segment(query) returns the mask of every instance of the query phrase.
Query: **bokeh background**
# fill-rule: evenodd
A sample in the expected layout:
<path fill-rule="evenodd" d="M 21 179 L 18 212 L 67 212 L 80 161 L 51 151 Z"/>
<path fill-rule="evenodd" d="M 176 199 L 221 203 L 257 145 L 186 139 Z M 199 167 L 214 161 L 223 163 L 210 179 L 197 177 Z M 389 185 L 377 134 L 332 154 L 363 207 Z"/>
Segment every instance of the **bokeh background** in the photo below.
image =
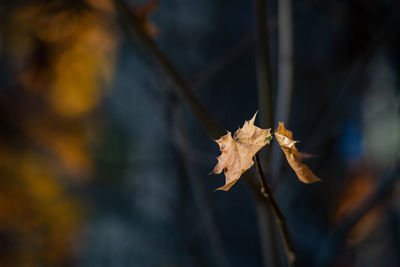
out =
<path fill-rule="evenodd" d="M 151 44 L 155 44 L 184 80 L 185 84 L 207 110 L 219 127 L 233 132 L 259 109 L 257 69 L 256 1 L 174 0 L 165 1 L 57 0 L 1 1 L 0 13 L 0 266 L 287 266 L 281 241 L 272 217 L 258 199 L 258 190 L 253 191 L 242 178 L 229 192 L 213 191 L 224 184 L 224 175 L 208 175 L 215 165 L 219 150 L 210 133 L 203 128 L 187 100 L 179 91 L 179 86 L 160 60 Z M 273 150 L 271 160 L 261 162 L 269 173 L 268 178 L 285 217 L 297 255 L 297 266 L 400 266 L 400 187 L 399 183 L 400 125 L 399 65 L 400 61 L 400 3 L 395 0 L 292 0 L 293 33 L 292 37 L 294 73 L 291 100 L 282 107 L 288 114 L 284 120 L 287 128 L 293 131 L 300 150 L 317 156 L 305 161 L 323 182 L 307 185 L 299 182 L 275 143 L 263 150 Z M 278 1 L 268 1 L 267 23 L 272 85 L 272 112 L 282 108 L 279 101 L 280 30 Z M 273 124 L 262 126 L 275 129 L 279 118 L 275 117 Z"/>

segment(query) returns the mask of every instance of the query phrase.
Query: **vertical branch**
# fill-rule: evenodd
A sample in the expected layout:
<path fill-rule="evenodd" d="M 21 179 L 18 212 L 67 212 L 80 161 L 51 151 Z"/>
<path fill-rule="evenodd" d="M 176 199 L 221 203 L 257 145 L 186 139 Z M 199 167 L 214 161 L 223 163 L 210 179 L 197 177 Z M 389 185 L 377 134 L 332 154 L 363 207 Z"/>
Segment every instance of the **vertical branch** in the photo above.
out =
<path fill-rule="evenodd" d="M 291 0 L 278 0 L 278 65 L 277 98 L 276 115 L 275 120 L 288 121 L 289 118 L 291 97 L 292 93 L 294 80 L 293 75 L 293 34 L 292 13 Z"/>
<path fill-rule="evenodd" d="M 282 121 L 288 122 L 290 113 L 290 108 L 294 81 L 293 52 L 293 34 L 292 11 L 292 7 L 291 0 L 278 0 L 278 70 L 277 93 L 277 102 L 276 107 L 275 122 Z M 275 182 L 279 175 L 280 166 L 282 157 L 280 149 L 277 145 L 272 147 L 270 166 L 271 166 L 271 182 Z"/>
<path fill-rule="evenodd" d="M 269 38 L 267 20 L 267 4 L 266 0 L 255 0 L 256 33 L 257 40 L 256 45 L 255 56 L 258 86 L 258 94 L 260 115 L 261 125 L 264 127 L 271 127 L 273 120 L 272 95 L 272 83 L 271 76 L 270 55 Z M 269 208 L 265 209 L 265 207 L 259 204 L 257 208 L 259 223 L 261 243 L 263 252 L 264 264 L 267 266 L 275 266 L 279 265 L 279 255 L 275 240 L 275 226 L 273 222 L 271 211 Z M 263 158 L 267 163 L 270 155 L 270 150 L 268 150 L 262 155 L 266 157 Z"/>
<path fill-rule="evenodd" d="M 285 250 L 285 252 L 289 266 L 294 266 L 296 258 L 293 247 L 290 237 L 288 229 L 286 225 L 284 217 L 275 199 L 269 186 L 265 182 L 264 173 L 261 166 L 257 153 L 254 158 L 256 165 L 258 175 L 261 188 L 261 192 L 264 198 L 268 200 L 272 210 L 282 238 Z"/>
<path fill-rule="evenodd" d="M 129 26 L 124 28 L 129 30 L 130 35 L 135 37 L 140 41 L 150 54 L 162 68 L 181 98 L 188 106 L 202 125 L 208 134 L 215 138 L 220 136 L 222 132 L 205 108 L 201 104 L 195 96 L 186 81 L 152 39 L 144 32 L 135 16 L 126 4 L 121 0 L 113 0 L 116 10 L 121 20 Z M 256 59 L 257 63 L 261 112 L 261 117 L 264 124 L 270 125 L 272 121 L 271 90 L 268 39 L 266 20 L 266 5 L 264 0 L 256 0 L 256 6 L 258 22 L 258 34 L 259 42 Z M 260 222 L 260 228 L 264 229 L 262 237 L 266 242 L 272 242 L 274 238 L 274 226 L 272 216 L 270 212 L 264 208 L 268 202 L 266 198 L 256 198 L 258 207 Z M 269 259 L 275 258 L 275 263 L 269 266 L 277 266 L 277 259 L 276 245 L 269 245 L 273 252 L 268 254 Z M 254 181 L 250 178 L 247 183 L 251 185 Z"/>

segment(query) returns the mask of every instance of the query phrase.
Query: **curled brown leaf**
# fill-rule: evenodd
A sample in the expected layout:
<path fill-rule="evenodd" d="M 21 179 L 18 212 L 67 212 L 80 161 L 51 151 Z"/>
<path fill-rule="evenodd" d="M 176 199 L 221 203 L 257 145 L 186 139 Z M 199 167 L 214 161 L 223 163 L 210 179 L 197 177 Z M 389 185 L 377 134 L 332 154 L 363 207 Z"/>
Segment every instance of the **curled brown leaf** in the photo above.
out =
<path fill-rule="evenodd" d="M 275 131 L 275 137 L 283 151 L 289 164 L 296 174 L 299 180 L 304 183 L 311 183 L 321 181 L 306 165 L 301 163 L 302 159 L 310 156 L 310 155 L 302 153 L 298 151 L 295 145 L 297 141 L 293 140 L 293 133 L 285 128 L 284 123 L 279 122 L 279 126 Z"/>

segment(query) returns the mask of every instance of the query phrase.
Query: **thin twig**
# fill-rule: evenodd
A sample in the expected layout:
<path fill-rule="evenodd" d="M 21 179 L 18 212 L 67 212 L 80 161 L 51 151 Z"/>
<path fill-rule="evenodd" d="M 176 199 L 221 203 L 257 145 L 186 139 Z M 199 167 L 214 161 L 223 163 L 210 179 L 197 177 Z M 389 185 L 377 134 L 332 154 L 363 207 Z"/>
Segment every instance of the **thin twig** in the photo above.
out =
<path fill-rule="evenodd" d="M 256 165 L 258 175 L 261 188 L 261 192 L 264 198 L 269 202 L 273 212 L 277 225 L 278 225 L 283 242 L 287 259 L 289 266 L 295 266 L 296 256 L 293 247 L 288 229 L 286 225 L 284 217 L 275 199 L 274 198 L 271 190 L 267 183 L 266 184 L 264 173 L 262 169 L 258 155 L 256 154 L 254 158 Z"/>
<path fill-rule="evenodd" d="M 163 69 L 166 75 L 172 83 L 173 87 L 177 89 L 181 98 L 193 112 L 195 116 L 201 123 L 208 134 L 215 138 L 219 137 L 223 133 L 206 110 L 197 99 L 190 88 L 188 84 L 182 76 L 159 48 L 155 42 L 144 32 L 134 15 L 127 5 L 122 0 L 113 0 L 117 12 L 119 16 L 130 27 L 126 27 L 131 35 L 137 38 L 154 58 Z M 256 199 L 260 201 L 256 203 L 266 206 L 268 204 L 268 200 L 264 198 L 260 198 L 256 196 Z M 254 188 L 254 179 L 246 179 L 247 184 L 251 184 L 250 188 Z M 269 229 L 269 235 L 266 235 L 266 238 L 272 239 L 274 232 Z M 272 111 L 268 117 L 270 122 L 272 120 Z M 268 256 L 275 257 L 276 253 Z M 268 47 L 265 51 L 269 51 Z M 269 104 L 267 108 L 271 108 Z"/>
<path fill-rule="evenodd" d="M 256 34 L 257 40 L 255 50 L 255 57 L 258 87 L 258 97 L 261 126 L 265 128 L 271 127 L 273 120 L 272 93 L 272 82 L 269 39 L 269 30 L 267 16 L 267 0 L 255 0 L 255 18 Z M 260 237 L 263 248 L 264 266 L 275 266 L 279 265 L 279 252 L 277 249 L 275 237 L 276 237 L 276 226 L 273 222 L 273 215 L 269 208 L 258 207 L 257 212 L 259 220 Z M 262 155 L 263 162 L 269 162 L 270 150 L 266 150 Z"/>
<path fill-rule="evenodd" d="M 113 0 L 117 12 L 119 16 L 124 18 L 129 27 L 123 27 L 125 28 L 129 28 L 129 34 L 136 36 L 142 41 L 143 46 L 147 47 L 149 54 L 153 55 L 157 62 L 166 69 L 166 74 L 168 75 L 174 86 L 180 90 L 184 91 L 184 93 L 180 94 L 182 102 L 186 103 L 195 116 L 199 121 L 203 123 L 206 132 L 214 138 L 219 138 L 223 133 L 220 128 L 211 117 L 190 89 L 187 82 L 185 81 L 183 77 L 172 65 L 167 58 L 150 37 L 144 32 L 132 11 L 122 0 Z M 246 181 L 252 191 L 256 186 L 251 176 Z M 262 202 L 266 200 L 255 195 L 255 199 Z"/>

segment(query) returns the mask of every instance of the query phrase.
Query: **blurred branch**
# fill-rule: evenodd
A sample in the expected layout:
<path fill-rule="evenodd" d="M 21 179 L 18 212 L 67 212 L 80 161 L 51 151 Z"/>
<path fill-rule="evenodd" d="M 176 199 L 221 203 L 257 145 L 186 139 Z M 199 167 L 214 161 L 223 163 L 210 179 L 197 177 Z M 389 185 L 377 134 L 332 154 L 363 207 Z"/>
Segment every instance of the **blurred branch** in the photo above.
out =
<path fill-rule="evenodd" d="M 320 246 L 314 262 L 313 266 L 317 267 L 322 266 L 327 266 L 331 261 L 336 254 L 338 249 L 342 246 L 345 241 L 347 236 L 350 231 L 372 208 L 378 204 L 388 196 L 393 188 L 395 183 L 400 176 L 400 162 L 398 162 L 395 170 L 384 178 L 380 185 L 375 191 L 375 192 L 365 199 L 365 201 L 359 206 L 357 210 L 353 212 L 345 218 L 333 229 L 328 233 L 327 238 L 323 241 L 321 246 Z"/>
<path fill-rule="evenodd" d="M 247 49 L 251 47 L 255 41 L 255 37 L 252 32 L 246 34 L 243 39 L 234 45 L 220 56 L 210 63 L 205 69 L 200 72 L 193 78 L 192 85 L 195 88 L 200 86 L 209 80 L 218 73 L 230 64 L 237 58 L 245 53 Z"/>
<path fill-rule="evenodd" d="M 185 80 L 165 55 L 160 49 L 154 40 L 146 33 L 128 5 L 120 0 L 113 0 L 116 10 L 122 19 L 130 26 L 129 29 L 130 33 L 137 37 L 143 44 L 145 48 L 149 50 L 149 52 L 157 61 L 173 84 L 181 98 L 188 104 L 207 133 L 211 135 L 215 139 L 222 135 L 223 131 L 217 126 L 212 117 L 194 95 L 189 86 Z"/>
<path fill-rule="evenodd" d="M 145 33 L 136 19 L 134 14 L 130 11 L 129 7 L 120 0 L 113 0 L 117 11 L 120 16 L 130 18 L 125 21 L 132 27 L 129 34 L 138 35 L 144 46 L 151 45 L 148 48 L 149 53 L 153 55 L 158 62 L 166 68 L 166 74 L 171 76 L 170 78 L 172 82 L 176 83 L 175 86 L 186 92 L 182 97 L 182 102 L 188 102 L 189 108 L 193 111 L 196 116 L 204 116 L 209 127 L 205 127 L 206 132 L 216 138 L 220 137 L 222 134 L 218 125 L 211 119 L 209 114 L 196 98 L 181 75 L 176 70 L 157 46 L 153 40 Z M 256 189 L 257 187 L 249 172 L 243 176 L 247 177 L 246 182 L 249 187 L 254 194 L 255 198 L 267 206 L 268 206 L 264 199 L 259 197 L 258 191 Z M 198 110 L 204 110 L 204 113 L 195 112 L 197 106 L 202 107 Z M 187 93 L 189 97 L 184 97 Z M 190 101 L 190 99 L 194 99 L 196 101 Z M 192 105 L 191 103 L 198 103 Z"/>
<path fill-rule="evenodd" d="M 256 24 L 256 31 L 257 35 L 256 50 L 256 65 L 257 69 L 258 89 L 259 105 L 260 111 L 261 125 L 265 127 L 271 126 L 273 121 L 272 94 L 272 89 L 270 59 L 269 37 L 268 33 L 267 16 L 267 11 L 266 0 L 255 0 Z"/>
<path fill-rule="evenodd" d="M 213 138 L 217 138 L 222 135 L 222 132 L 210 115 L 193 94 L 188 84 L 181 75 L 169 61 L 157 45 L 143 30 L 134 15 L 123 1 L 119 0 L 113 0 L 116 10 L 121 18 L 127 23 L 130 34 L 137 37 L 142 44 L 161 66 L 178 92 L 183 101 L 187 103 L 190 108 L 203 126 L 207 133 L 211 135 Z M 259 213 L 259 219 L 267 218 L 264 224 L 260 225 L 260 227 L 264 227 L 266 222 L 270 226 L 265 233 L 264 237 L 269 243 L 274 237 L 274 231 L 271 231 L 272 228 L 271 219 Z M 270 95 L 269 76 L 263 76 L 264 71 L 259 73 L 259 78 L 264 86 L 267 86 L 266 95 L 263 99 L 267 99 L 266 103 L 270 103 L 271 99 L 267 97 Z M 259 193 L 258 191 L 254 196 L 258 200 L 257 204 L 265 207 L 269 207 L 266 199 L 258 197 Z M 247 174 L 246 184 L 249 185 L 253 192 L 256 186 L 254 180 L 249 177 Z M 276 252 L 276 245 L 274 244 L 269 247 L 275 252 L 269 255 L 270 258 L 275 258 L 278 256 Z M 261 49 L 266 57 L 267 57 L 265 62 L 269 62 L 267 51 L 269 51 L 269 47 Z M 269 64 L 264 65 L 264 62 L 260 68 L 269 73 Z M 266 123 L 272 123 L 272 112 L 266 112 L 269 114 Z M 268 43 L 266 36 L 261 36 L 260 37 L 264 39 L 261 43 Z M 262 15 L 262 19 L 266 19 L 266 10 Z M 267 107 L 272 110 L 271 105 L 266 104 L 265 111 Z M 259 23 L 266 27 L 266 21 Z M 262 29 L 262 33 L 266 32 L 266 29 Z M 265 7 L 265 3 L 261 6 Z M 275 264 L 271 266 L 277 266 Z"/>
<path fill-rule="evenodd" d="M 289 119 L 293 87 L 294 79 L 293 74 L 294 70 L 293 63 L 293 33 L 292 10 L 291 0 L 278 0 L 278 50 L 279 54 L 278 61 L 277 101 L 276 107 L 275 122 L 282 121 L 289 123 Z M 279 176 L 282 154 L 279 146 L 272 146 L 270 166 L 271 170 L 271 183 L 274 183 Z"/>
<path fill-rule="evenodd" d="M 174 154 L 177 155 L 177 162 L 180 167 L 179 168 L 188 179 L 191 190 L 193 194 L 193 198 L 199 214 L 199 218 L 202 222 L 207 236 L 207 239 L 210 244 L 211 249 L 214 253 L 218 266 L 224 267 L 228 267 L 230 266 L 228 258 L 221 235 L 221 231 L 219 230 L 210 204 L 207 198 L 202 181 L 195 170 L 196 169 L 194 163 L 189 159 L 194 157 L 191 155 L 187 155 L 192 149 L 186 146 L 186 143 L 182 142 L 181 136 L 184 135 L 184 131 L 182 123 L 179 125 L 174 125 L 174 120 L 178 123 L 181 121 L 179 111 L 180 110 L 175 95 L 171 95 L 169 106 L 166 113 L 167 115 L 167 126 L 169 130 L 169 134 L 172 139 L 173 149 Z"/>
<path fill-rule="evenodd" d="M 275 121 L 283 121 L 288 122 L 289 118 L 291 99 L 294 79 L 293 74 L 294 69 L 293 64 L 293 34 L 292 9 L 291 0 L 278 0 L 278 48 L 279 52 L 278 65 L 277 100 Z"/>
<path fill-rule="evenodd" d="M 277 225 L 278 225 L 283 242 L 286 256 L 289 266 L 295 266 L 296 257 L 294 251 L 289 232 L 285 222 L 285 219 L 275 199 L 269 186 L 264 182 L 265 180 L 264 173 L 261 166 L 258 154 L 255 154 L 254 158 L 256 165 L 258 175 L 261 188 L 261 192 L 263 196 L 269 203 L 272 209 Z"/>

